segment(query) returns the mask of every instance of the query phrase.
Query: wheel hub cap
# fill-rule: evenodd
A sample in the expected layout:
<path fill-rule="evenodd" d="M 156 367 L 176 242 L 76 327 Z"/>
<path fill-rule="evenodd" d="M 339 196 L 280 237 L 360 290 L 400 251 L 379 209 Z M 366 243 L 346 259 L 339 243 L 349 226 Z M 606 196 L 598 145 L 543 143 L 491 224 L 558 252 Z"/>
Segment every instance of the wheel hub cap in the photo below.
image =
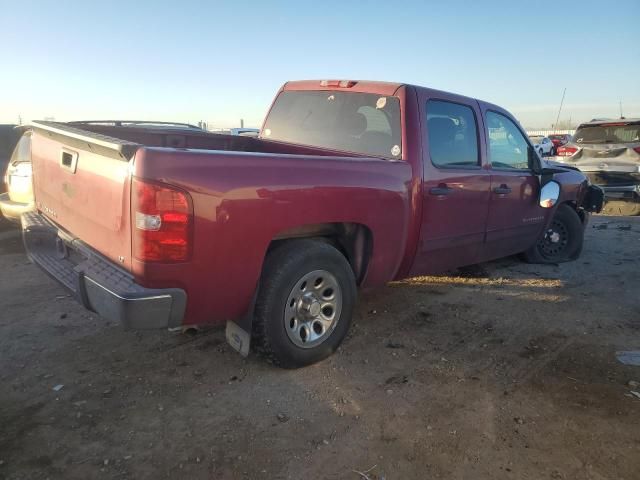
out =
<path fill-rule="evenodd" d="M 540 248 L 543 255 L 548 259 L 559 258 L 562 256 L 569 243 L 569 233 L 567 228 L 562 222 L 555 220 L 550 227 L 545 233 L 544 237 L 540 243 Z"/>
<path fill-rule="evenodd" d="M 320 315 L 321 310 L 321 306 L 320 302 L 313 293 L 307 293 L 300 299 L 298 307 L 298 312 L 299 316 L 307 319 L 311 319 L 316 317 Z"/>
<path fill-rule="evenodd" d="M 325 341 L 335 328 L 339 320 L 342 306 L 342 296 L 340 286 L 334 275 L 324 270 L 316 270 L 305 275 L 297 281 L 288 295 L 283 318 L 285 330 L 290 340 L 297 346 L 303 348 L 312 348 Z"/>

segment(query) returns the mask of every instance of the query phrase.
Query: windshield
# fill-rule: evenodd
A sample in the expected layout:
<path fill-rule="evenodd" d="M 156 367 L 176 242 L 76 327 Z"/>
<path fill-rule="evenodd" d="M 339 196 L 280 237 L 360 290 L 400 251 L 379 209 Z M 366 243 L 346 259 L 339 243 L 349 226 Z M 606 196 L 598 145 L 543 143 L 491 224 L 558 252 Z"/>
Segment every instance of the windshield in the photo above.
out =
<path fill-rule="evenodd" d="M 617 123 L 615 124 L 587 125 L 580 126 L 577 130 L 574 136 L 574 142 L 579 143 L 597 144 L 602 143 L 635 143 L 640 142 L 640 124 L 625 124 Z"/>
<path fill-rule="evenodd" d="M 261 136 L 266 139 L 295 143 L 394 159 L 401 158 L 401 131 L 400 106 L 398 98 L 365 93 L 356 93 L 332 91 L 286 91 L 279 94 L 267 118 Z"/>
<path fill-rule="evenodd" d="M 530 141 L 534 144 L 538 144 L 541 143 L 544 137 L 542 136 L 529 136 Z"/>

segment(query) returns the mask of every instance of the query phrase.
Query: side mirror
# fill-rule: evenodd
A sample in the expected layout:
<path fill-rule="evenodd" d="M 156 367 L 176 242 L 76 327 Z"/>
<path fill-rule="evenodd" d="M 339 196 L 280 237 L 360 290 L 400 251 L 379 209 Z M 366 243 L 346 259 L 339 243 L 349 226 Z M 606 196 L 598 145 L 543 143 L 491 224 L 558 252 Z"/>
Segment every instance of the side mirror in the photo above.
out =
<path fill-rule="evenodd" d="M 529 144 L 527 154 L 528 152 L 528 159 L 529 167 L 535 175 L 541 175 L 543 170 L 540 157 L 533 147 Z"/>
<path fill-rule="evenodd" d="M 543 208 L 550 208 L 554 206 L 557 202 L 559 198 L 560 194 L 560 184 L 554 181 L 550 181 L 543 185 L 540 191 L 539 205 Z"/>

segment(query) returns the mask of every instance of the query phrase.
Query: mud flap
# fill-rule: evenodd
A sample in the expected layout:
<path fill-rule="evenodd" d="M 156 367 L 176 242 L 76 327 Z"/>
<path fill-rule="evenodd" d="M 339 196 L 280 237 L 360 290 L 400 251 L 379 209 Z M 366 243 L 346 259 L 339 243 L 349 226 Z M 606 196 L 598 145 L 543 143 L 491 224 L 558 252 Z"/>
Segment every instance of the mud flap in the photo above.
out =
<path fill-rule="evenodd" d="M 247 312 L 243 317 L 236 322 L 229 320 L 226 324 L 225 336 L 228 344 L 243 356 L 247 357 L 249 353 L 252 329 L 252 324 L 254 315 L 255 305 L 257 297 L 257 287 Z"/>
<path fill-rule="evenodd" d="M 232 321 L 228 321 L 226 324 L 226 339 L 230 346 L 233 348 L 243 356 L 247 357 L 249 353 L 251 336 L 249 331 L 246 330 L 236 323 Z"/>

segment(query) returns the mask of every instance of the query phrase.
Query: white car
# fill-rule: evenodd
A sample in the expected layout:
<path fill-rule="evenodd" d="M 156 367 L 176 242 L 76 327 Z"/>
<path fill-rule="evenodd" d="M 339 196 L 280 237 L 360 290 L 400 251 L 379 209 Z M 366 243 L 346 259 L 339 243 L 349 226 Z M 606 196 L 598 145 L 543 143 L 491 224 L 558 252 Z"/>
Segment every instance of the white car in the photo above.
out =
<path fill-rule="evenodd" d="M 537 153 L 541 156 L 550 156 L 553 154 L 553 150 L 554 146 L 552 141 L 548 137 L 540 135 L 530 135 L 529 138 L 533 146 Z"/>

